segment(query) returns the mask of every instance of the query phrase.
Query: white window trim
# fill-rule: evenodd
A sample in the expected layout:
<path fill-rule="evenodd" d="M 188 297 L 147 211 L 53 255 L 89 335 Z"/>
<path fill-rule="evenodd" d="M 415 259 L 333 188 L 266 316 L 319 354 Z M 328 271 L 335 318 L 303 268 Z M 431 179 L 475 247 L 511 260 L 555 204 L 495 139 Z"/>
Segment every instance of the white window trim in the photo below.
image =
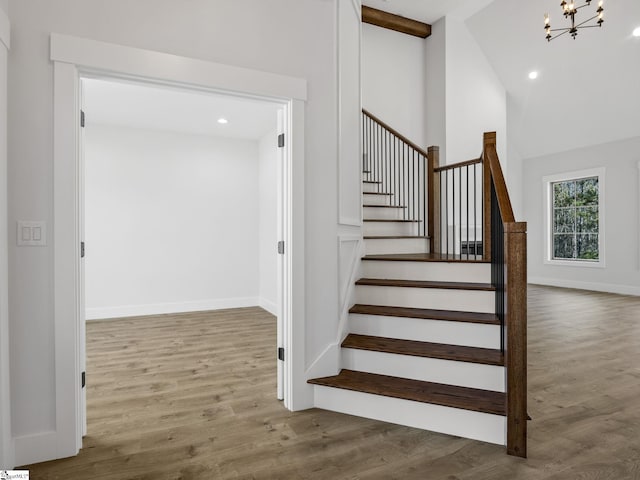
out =
<path fill-rule="evenodd" d="M 546 176 L 542 178 L 542 184 L 543 192 L 542 196 L 543 202 L 543 246 L 544 250 L 543 263 L 549 265 L 579 267 L 596 268 L 605 268 L 605 211 L 604 207 L 605 191 L 605 167 L 568 172 Z M 552 217 L 551 213 L 552 197 L 552 190 L 551 186 L 553 183 L 597 176 L 599 192 L 598 199 L 599 233 L 598 237 L 599 243 L 599 261 L 585 260 L 563 260 L 553 259 L 552 252 Z"/>

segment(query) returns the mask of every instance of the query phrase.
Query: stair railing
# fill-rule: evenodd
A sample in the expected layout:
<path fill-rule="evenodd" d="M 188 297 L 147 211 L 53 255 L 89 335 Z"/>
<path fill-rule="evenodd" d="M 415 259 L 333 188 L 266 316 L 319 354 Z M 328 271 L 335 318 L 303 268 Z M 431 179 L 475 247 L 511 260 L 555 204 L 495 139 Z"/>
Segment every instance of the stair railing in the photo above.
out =
<path fill-rule="evenodd" d="M 501 324 L 500 335 L 501 350 L 504 355 L 506 374 L 507 450 L 510 455 L 526 457 L 527 405 L 527 339 L 526 222 L 516 222 L 497 153 L 495 132 L 484 133 L 482 156 L 478 159 L 440 167 L 438 147 L 428 147 L 428 231 L 431 236 L 431 252 L 438 253 L 453 260 L 491 261 L 491 280 L 496 289 L 495 310 Z"/>
<path fill-rule="evenodd" d="M 428 229 L 431 238 L 430 242 L 431 252 L 441 254 L 453 260 L 476 260 L 482 258 L 485 241 L 483 237 L 485 216 L 483 196 L 484 184 L 482 162 L 481 158 L 444 166 L 439 165 L 439 147 L 429 147 L 427 160 L 428 164 L 428 183 L 430 187 L 427 195 L 429 208 Z"/>
<path fill-rule="evenodd" d="M 427 197 L 426 193 L 427 177 L 427 153 L 417 145 L 370 113 L 363 109 L 362 135 L 363 139 L 363 177 L 365 182 L 375 187 L 375 192 L 388 195 L 389 199 L 388 206 L 397 208 L 401 210 L 399 218 L 417 223 L 414 231 L 415 236 L 428 237 L 427 215 Z"/>
<path fill-rule="evenodd" d="M 511 203 L 497 153 L 495 132 L 484 133 L 483 162 L 490 194 L 485 196 L 485 210 L 489 212 L 490 232 L 487 245 L 492 266 L 492 282 L 496 288 L 496 312 L 502 324 L 501 345 L 504 353 L 506 372 L 507 450 L 508 454 L 526 458 L 527 440 L 527 294 L 526 222 L 516 222 Z"/>

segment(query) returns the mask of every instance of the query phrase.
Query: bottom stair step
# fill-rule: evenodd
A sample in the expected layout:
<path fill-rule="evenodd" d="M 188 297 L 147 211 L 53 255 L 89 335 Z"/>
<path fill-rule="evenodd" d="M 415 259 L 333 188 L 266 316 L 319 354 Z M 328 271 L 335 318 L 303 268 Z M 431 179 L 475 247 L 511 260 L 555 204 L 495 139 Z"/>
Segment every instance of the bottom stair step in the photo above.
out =
<path fill-rule="evenodd" d="M 349 370 L 341 370 L 339 375 L 308 380 L 308 383 L 344 389 L 438 405 L 504 416 L 505 414 L 505 393 L 421 381 L 389 376 Z"/>
<path fill-rule="evenodd" d="M 506 445 L 505 395 L 499 392 L 440 384 L 350 370 L 342 370 L 339 375 L 309 380 L 314 386 L 314 406 L 318 408 L 455 436 L 473 439 L 500 445 Z"/>

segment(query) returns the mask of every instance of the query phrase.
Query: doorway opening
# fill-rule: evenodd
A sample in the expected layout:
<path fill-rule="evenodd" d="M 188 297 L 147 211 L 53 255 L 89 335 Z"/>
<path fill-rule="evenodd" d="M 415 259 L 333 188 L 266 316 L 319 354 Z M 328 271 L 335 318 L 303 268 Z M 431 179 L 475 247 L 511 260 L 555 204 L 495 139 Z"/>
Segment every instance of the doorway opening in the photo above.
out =
<path fill-rule="evenodd" d="M 79 301 L 81 314 L 88 320 L 174 314 L 177 322 L 181 313 L 260 306 L 277 318 L 277 348 L 283 348 L 284 327 L 281 304 L 284 290 L 282 257 L 275 248 L 284 235 L 284 151 L 277 139 L 284 133 L 287 103 L 92 75 L 80 76 L 81 129 L 79 155 L 80 164 L 79 213 L 81 252 Z M 283 361 L 277 361 L 277 399 L 284 399 Z M 86 325 L 81 321 L 81 369 L 86 372 Z M 86 412 L 86 389 L 82 389 L 81 412 Z M 87 433 L 86 413 L 82 414 L 83 434 Z"/>

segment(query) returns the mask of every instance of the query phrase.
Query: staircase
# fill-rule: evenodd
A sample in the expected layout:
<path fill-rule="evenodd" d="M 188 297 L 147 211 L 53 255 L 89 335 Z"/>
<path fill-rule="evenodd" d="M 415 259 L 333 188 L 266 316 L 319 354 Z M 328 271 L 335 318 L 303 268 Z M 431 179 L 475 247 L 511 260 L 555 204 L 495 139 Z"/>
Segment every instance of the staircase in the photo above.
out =
<path fill-rule="evenodd" d="M 426 190 L 441 181 L 431 178 L 439 166 L 425 162 L 427 155 L 383 123 L 386 132 L 415 148 L 425 157 L 424 166 L 410 173 L 411 188 L 402 189 L 402 170 L 401 161 L 391 160 L 391 166 L 371 165 L 371 157 L 363 166 L 364 255 L 361 261 L 363 277 L 356 281 L 355 302 L 349 312 L 348 332 L 341 345 L 341 370 L 337 375 L 308 380 L 314 384 L 315 407 L 508 446 L 509 454 L 526 456 L 526 421 L 518 417 L 516 427 L 510 428 L 508 403 L 514 409 L 513 393 L 507 396 L 507 387 L 513 383 L 504 365 L 513 352 L 505 348 L 504 285 L 490 256 L 461 250 L 461 245 L 491 244 L 488 237 L 478 240 L 475 226 L 471 239 L 467 220 L 467 237 L 449 242 L 450 220 L 443 223 L 435 209 L 447 196 L 433 199 Z M 365 151 L 372 152 L 371 144 L 388 143 L 374 131 L 364 133 Z M 526 419 L 526 363 L 524 375 Z"/>

